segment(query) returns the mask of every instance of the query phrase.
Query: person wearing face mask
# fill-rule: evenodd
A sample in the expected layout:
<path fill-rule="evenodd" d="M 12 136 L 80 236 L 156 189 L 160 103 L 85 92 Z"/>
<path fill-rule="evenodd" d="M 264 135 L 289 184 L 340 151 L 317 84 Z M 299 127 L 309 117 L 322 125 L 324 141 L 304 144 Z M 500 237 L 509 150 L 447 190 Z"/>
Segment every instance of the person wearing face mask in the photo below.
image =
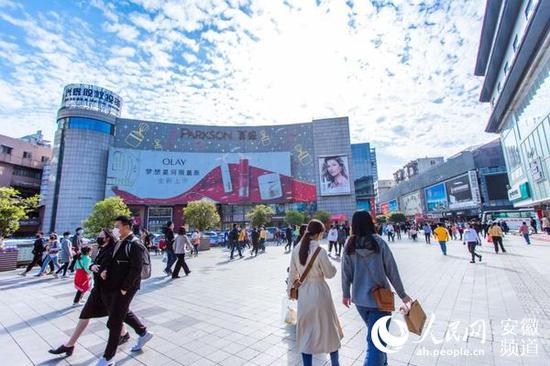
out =
<path fill-rule="evenodd" d="M 79 320 L 69 340 L 58 348 L 49 350 L 49 353 L 57 355 L 61 354 L 65 354 L 70 357 L 74 351 L 75 345 L 79 338 L 83 333 L 92 318 L 100 318 L 108 315 L 108 308 L 104 302 L 102 294 L 105 286 L 106 273 L 106 269 L 112 259 L 114 247 L 119 236 L 116 230 L 103 229 L 96 240 L 98 247 L 98 253 L 89 268 L 92 272 L 94 280 L 92 289 L 79 317 Z M 119 344 L 123 344 L 129 340 L 130 336 L 125 326 L 122 328 Z"/>
<path fill-rule="evenodd" d="M 77 257 L 78 259 L 78 254 L 80 253 L 80 249 L 82 246 L 82 239 L 83 229 L 80 227 L 78 227 L 75 232 L 75 234 L 72 238 L 71 240 L 73 252 L 74 255 L 69 267 L 70 272 L 73 273 L 76 262 Z"/>

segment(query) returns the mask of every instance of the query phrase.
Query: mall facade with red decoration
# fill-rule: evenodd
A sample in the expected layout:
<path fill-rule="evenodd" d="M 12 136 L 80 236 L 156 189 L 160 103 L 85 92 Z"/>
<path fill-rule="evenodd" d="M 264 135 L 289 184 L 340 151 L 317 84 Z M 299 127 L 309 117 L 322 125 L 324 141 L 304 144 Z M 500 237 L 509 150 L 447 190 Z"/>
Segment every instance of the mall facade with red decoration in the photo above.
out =
<path fill-rule="evenodd" d="M 341 218 L 350 218 L 356 207 L 348 117 L 315 120 L 304 123 L 252 126 L 224 126 L 222 116 L 218 126 L 166 123 L 129 118 L 121 118 L 122 98 L 106 89 L 91 85 L 72 84 L 65 87 L 61 107 L 58 112 L 53 157 L 49 176 L 46 180 L 48 196 L 44 197 L 45 211 L 43 230 L 60 232 L 77 228 L 90 213 L 96 202 L 111 196 L 120 196 L 131 209 L 137 225 L 156 231 L 170 219 L 177 225 L 184 224 L 183 209 L 189 201 L 206 200 L 217 203 L 223 226 L 245 222 L 248 210 L 258 203 L 271 206 L 275 212 L 274 223 L 281 223 L 287 210 L 297 210 L 312 213 L 321 209 Z"/>

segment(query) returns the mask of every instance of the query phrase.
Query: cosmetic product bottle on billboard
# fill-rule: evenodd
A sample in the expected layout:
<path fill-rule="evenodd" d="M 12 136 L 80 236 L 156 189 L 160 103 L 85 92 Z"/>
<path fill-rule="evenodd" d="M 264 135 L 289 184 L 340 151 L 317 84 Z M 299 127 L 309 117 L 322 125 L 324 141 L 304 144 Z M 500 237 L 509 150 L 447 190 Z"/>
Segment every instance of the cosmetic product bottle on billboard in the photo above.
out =
<path fill-rule="evenodd" d="M 149 125 L 145 123 L 140 123 L 138 127 L 134 130 L 130 132 L 127 136 L 125 140 L 126 144 L 132 147 L 137 148 L 143 141 L 145 137 L 146 132 L 149 130 Z"/>
<path fill-rule="evenodd" d="M 260 196 L 262 200 L 271 200 L 282 196 L 282 187 L 280 178 L 279 174 L 275 173 L 271 173 L 269 174 L 265 174 L 258 177 L 258 183 L 260 191 Z"/>
<path fill-rule="evenodd" d="M 222 182 L 225 194 L 226 193 L 231 193 L 233 190 L 231 178 L 231 176 L 228 163 L 224 161 L 223 160 L 220 166 L 221 170 L 221 172 Z"/>
<path fill-rule="evenodd" d="M 249 160 L 242 157 L 239 161 L 239 199 L 242 201 L 248 199 L 249 195 Z"/>

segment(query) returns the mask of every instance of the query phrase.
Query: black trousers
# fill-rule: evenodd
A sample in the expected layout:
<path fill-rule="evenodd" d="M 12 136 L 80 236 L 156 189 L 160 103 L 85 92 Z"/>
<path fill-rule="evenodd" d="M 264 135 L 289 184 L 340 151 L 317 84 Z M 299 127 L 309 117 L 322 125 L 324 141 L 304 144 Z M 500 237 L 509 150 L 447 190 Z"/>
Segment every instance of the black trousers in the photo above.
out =
<path fill-rule="evenodd" d="M 77 256 L 75 255 L 72 260 L 68 268 L 71 272 L 74 272 L 74 268 L 76 264 L 77 258 Z"/>
<path fill-rule="evenodd" d="M 82 297 L 83 293 L 81 291 L 77 290 L 77 291 L 74 298 L 73 303 L 79 303 Z"/>
<path fill-rule="evenodd" d="M 474 262 L 475 262 L 475 257 L 477 257 L 481 259 L 481 255 L 477 254 L 475 251 L 477 244 L 477 242 L 468 242 L 467 245 L 468 245 L 468 249 L 471 254 L 471 261 Z"/>
<path fill-rule="evenodd" d="M 258 254 L 258 250 L 260 245 L 257 241 L 256 244 L 253 240 L 252 245 L 252 249 L 251 254 L 257 255 Z"/>
<path fill-rule="evenodd" d="M 35 265 L 38 265 L 40 268 L 42 264 L 42 254 L 38 254 L 40 255 L 34 255 L 32 260 L 30 264 L 27 267 L 25 271 L 25 273 L 26 273 L 30 272 Z M 50 261 L 49 264 L 51 271 L 54 271 L 54 266 L 52 261 Z"/>
<path fill-rule="evenodd" d="M 66 263 L 63 263 L 61 267 L 56 271 L 56 274 L 59 274 L 62 270 L 63 272 L 63 276 L 65 276 L 68 269 L 70 263 L 68 262 L 64 262 Z"/>
<path fill-rule="evenodd" d="M 344 242 L 340 241 L 337 244 L 337 255 L 340 256 L 342 251 L 343 245 L 344 247 Z"/>
<path fill-rule="evenodd" d="M 503 248 L 503 244 L 502 237 L 498 236 L 492 236 L 493 244 L 494 244 L 495 252 L 498 253 L 499 251 L 499 244 L 503 253 L 507 251 Z"/>
<path fill-rule="evenodd" d="M 233 241 L 231 244 L 231 251 L 230 258 L 232 259 L 234 254 L 234 250 L 237 249 L 238 251 L 239 256 L 242 257 L 241 248 L 241 246 L 239 242 L 237 241 Z"/>
<path fill-rule="evenodd" d="M 329 241 L 329 247 L 328 252 L 331 253 L 332 251 L 333 246 L 334 248 L 335 253 L 337 253 L 337 250 L 336 241 Z"/>
<path fill-rule="evenodd" d="M 431 242 L 431 235 L 432 234 L 428 233 L 423 234 L 425 235 L 425 240 L 427 244 L 430 244 Z"/>
<path fill-rule="evenodd" d="M 184 271 L 186 275 L 190 272 L 190 271 L 185 261 L 185 255 L 184 253 L 182 254 L 175 254 L 177 258 L 173 273 L 172 272 L 172 277 L 178 277 L 178 276 L 181 269 L 182 267 Z"/>
<path fill-rule="evenodd" d="M 137 291 L 137 290 L 128 291 L 125 296 L 118 290 L 111 292 L 106 292 L 102 293 L 104 302 L 109 310 L 109 317 L 107 323 L 107 328 L 109 329 L 109 333 L 107 345 L 104 354 L 105 359 L 108 360 L 112 359 L 115 355 L 120 339 L 123 322 L 127 323 L 140 336 L 146 335 L 147 329 L 133 312 L 129 308 L 131 302 Z"/>
<path fill-rule="evenodd" d="M 287 244 L 285 245 L 285 249 L 286 251 L 288 247 L 288 251 L 290 251 L 292 247 L 292 237 L 288 237 L 286 238 L 287 240 Z"/>

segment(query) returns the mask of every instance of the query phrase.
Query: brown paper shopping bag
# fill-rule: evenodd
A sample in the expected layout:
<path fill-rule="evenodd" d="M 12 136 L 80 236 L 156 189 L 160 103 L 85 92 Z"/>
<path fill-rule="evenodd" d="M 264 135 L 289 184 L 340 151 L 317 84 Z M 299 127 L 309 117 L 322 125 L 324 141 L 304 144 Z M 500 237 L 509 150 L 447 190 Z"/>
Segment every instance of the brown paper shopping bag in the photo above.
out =
<path fill-rule="evenodd" d="M 417 300 L 412 302 L 410 310 L 405 316 L 405 319 L 408 329 L 410 332 L 420 336 L 421 334 L 427 318 L 425 313 Z"/>

